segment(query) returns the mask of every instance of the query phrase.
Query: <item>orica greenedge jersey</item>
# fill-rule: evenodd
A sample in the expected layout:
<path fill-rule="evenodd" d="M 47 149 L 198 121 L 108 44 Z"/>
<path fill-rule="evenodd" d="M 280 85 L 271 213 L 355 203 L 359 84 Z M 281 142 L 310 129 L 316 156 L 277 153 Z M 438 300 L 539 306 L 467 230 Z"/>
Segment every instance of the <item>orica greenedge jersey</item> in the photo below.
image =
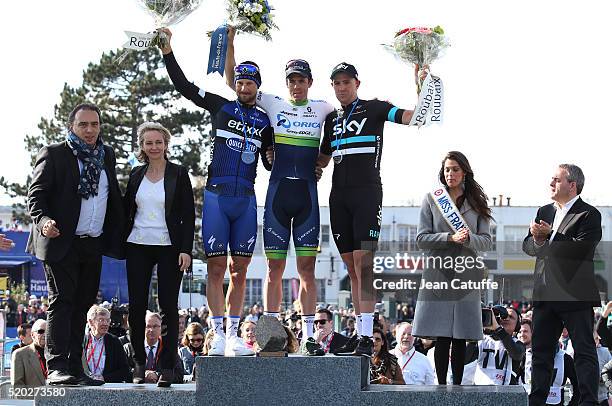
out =
<path fill-rule="evenodd" d="M 270 179 L 272 181 L 288 178 L 297 178 L 316 182 L 315 167 L 318 156 L 322 129 L 326 116 L 334 110 L 333 106 L 325 101 L 308 99 L 301 103 L 291 103 L 280 97 L 262 92 L 258 92 L 256 103 L 267 112 L 270 123 L 274 131 L 274 144 L 275 156 Z"/>

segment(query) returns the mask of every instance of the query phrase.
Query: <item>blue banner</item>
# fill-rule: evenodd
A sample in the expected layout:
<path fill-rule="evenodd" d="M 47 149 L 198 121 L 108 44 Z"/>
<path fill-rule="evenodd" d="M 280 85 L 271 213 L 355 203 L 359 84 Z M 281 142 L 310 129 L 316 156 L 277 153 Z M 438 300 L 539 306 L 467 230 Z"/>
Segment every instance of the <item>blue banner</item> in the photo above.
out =
<path fill-rule="evenodd" d="M 211 42 L 209 54 L 209 60 L 207 74 L 218 72 L 222 77 L 224 73 L 225 62 L 227 47 L 227 27 L 223 24 L 213 32 L 211 36 Z"/>

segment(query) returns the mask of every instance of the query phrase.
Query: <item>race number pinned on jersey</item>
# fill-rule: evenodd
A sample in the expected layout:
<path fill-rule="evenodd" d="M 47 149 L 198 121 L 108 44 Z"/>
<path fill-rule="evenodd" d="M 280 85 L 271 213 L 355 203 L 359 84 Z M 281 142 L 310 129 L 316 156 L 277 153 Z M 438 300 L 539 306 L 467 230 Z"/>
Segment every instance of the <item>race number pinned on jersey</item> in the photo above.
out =
<path fill-rule="evenodd" d="M 444 103 L 443 90 L 443 84 L 440 78 L 429 73 L 428 73 L 422 85 L 417 105 L 415 108 L 410 124 L 412 126 L 414 125 L 418 127 L 427 126 L 433 123 L 437 123 L 441 124 L 443 120 Z"/>

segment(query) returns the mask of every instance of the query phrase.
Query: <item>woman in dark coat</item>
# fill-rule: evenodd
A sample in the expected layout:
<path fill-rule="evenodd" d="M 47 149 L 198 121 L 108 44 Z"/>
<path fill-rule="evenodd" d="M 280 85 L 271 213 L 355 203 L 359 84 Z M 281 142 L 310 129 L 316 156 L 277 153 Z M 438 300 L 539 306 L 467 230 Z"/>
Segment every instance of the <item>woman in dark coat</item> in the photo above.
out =
<path fill-rule="evenodd" d="M 128 218 L 126 256 L 130 310 L 129 314 L 130 336 L 134 351 L 135 366 L 133 379 L 134 383 L 144 383 L 145 365 L 148 356 L 144 349 L 145 327 L 145 316 L 149 295 L 149 289 L 153 268 L 157 265 L 158 296 L 162 319 L 162 332 L 163 340 L 159 357 L 162 368 L 157 384 L 163 387 L 170 386 L 174 379 L 173 369 L 176 363 L 178 336 L 178 296 L 184 270 L 190 267 L 195 225 L 194 197 L 187 168 L 167 161 L 167 153 L 171 133 L 159 123 L 144 123 L 138 128 L 139 160 L 146 164 L 132 169 L 124 199 Z"/>

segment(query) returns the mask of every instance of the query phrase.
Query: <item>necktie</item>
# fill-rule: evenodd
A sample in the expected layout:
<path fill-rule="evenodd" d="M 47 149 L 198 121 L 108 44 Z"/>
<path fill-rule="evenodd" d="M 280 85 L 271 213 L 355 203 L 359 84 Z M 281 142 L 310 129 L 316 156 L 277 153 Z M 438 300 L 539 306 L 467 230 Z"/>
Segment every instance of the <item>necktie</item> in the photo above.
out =
<path fill-rule="evenodd" d="M 149 346 L 148 347 L 149 350 L 146 363 L 146 369 L 149 370 L 154 370 L 155 368 L 155 358 L 153 348 L 155 347 Z"/>

